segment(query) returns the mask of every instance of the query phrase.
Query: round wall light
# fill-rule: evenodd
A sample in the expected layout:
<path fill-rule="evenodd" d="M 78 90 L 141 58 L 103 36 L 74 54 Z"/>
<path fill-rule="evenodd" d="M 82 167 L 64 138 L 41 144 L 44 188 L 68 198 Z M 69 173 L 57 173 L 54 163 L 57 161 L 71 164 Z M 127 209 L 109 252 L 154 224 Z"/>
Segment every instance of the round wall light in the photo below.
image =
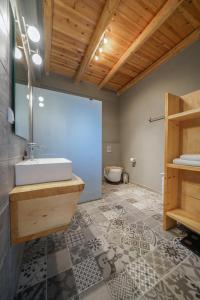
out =
<path fill-rule="evenodd" d="M 41 56 L 37 53 L 36 53 L 32 55 L 32 59 L 33 63 L 37 65 L 41 65 L 42 64 L 42 60 Z"/>
<path fill-rule="evenodd" d="M 103 43 L 106 44 L 108 43 L 108 38 L 104 37 L 103 39 Z"/>
<path fill-rule="evenodd" d="M 99 56 L 97 55 L 95 55 L 95 60 L 98 61 L 99 60 Z"/>
<path fill-rule="evenodd" d="M 38 98 L 39 102 L 44 102 L 44 97 L 40 96 Z"/>
<path fill-rule="evenodd" d="M 39 107 L 44 107 L 44 103 L 40 102 L 39 105 Z"/>
<path fill-rule="evenodd" d="M 29 37 L 31 41 L 36 42 L 36 43 L 40 41 L 40 33 L 36 27 L 32 26 L 28 26 L 27 32 L 28 36 Z"/>
<path fill-rule="evenodd" d="M 17 47 L 15 47 L 15 58 L 19 60 L 22 58 L 22 51 Z"/>

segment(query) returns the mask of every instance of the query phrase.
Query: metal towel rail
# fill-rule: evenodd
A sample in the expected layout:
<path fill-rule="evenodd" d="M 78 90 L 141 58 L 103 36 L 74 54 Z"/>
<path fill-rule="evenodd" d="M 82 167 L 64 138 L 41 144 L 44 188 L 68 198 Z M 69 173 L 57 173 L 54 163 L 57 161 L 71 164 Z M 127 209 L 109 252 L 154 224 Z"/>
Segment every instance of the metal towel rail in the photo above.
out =
<path fill-rule="evenodd" d="M 165 119 L 165 116 L 163 115 L 160 116 L 152 118 L 150 116 L 149 121 L 150 123 L 153 122 L 160 120 Z"/>

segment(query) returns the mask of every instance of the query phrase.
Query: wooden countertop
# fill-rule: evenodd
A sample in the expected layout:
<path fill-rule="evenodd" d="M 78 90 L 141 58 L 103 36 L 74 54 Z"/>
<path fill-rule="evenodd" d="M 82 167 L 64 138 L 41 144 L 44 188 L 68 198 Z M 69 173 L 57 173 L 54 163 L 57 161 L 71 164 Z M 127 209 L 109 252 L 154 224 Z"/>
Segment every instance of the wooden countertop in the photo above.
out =
<path fill-rule="evenodd" d="M 83 190 L 85 185 L 81 178 L 75 175 L 73 175 L 72 180 L 63 181 L 55 182 L 44 183 L 28 185 L 21 186 L 17 186 L 9 193 L 11 201 L 15 201 L 26 200 L 34 198 L 45 197 L 56 195 L 78 192 L 84 191 Z"/>

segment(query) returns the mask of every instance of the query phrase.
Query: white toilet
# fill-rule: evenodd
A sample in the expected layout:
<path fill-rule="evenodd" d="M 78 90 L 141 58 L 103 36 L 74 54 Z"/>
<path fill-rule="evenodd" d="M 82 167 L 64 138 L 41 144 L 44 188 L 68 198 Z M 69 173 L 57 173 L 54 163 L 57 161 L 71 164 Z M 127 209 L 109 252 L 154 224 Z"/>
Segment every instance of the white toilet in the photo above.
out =
<path fill-rule="evenodd" d="M 109 182 L 114 183 L 119 183 L 121 181 L 121 177 L 123 169 L 124 168 L 113 166 L 108 166 L 104 168 L 104 176 Z"/>

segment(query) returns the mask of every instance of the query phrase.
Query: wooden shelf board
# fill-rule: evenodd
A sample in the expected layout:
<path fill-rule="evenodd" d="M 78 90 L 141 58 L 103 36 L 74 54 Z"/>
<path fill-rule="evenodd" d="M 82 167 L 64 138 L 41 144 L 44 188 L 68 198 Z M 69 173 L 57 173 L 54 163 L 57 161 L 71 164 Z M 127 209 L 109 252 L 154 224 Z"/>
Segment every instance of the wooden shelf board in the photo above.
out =
<path fill-rule="evenodd" d="M 186 121 L 187 120 L 200 118 L 200 108 L 196 108 L 198 109 L 194 109 L 190 110 L 175 114 L 168 116 L 168 120 L 182 121 Z"/>
<path fill-rule="evenodd" d="M 198 220 L 194 218 L 194 216 L 188 212 L 182 209 L 175 209 L 170 211 L 169 211 L 166 213 L 168 217 L 169 217 L 177 221 L 194 231 L 198 233 L 200 233 L 200 217 Z"/>
<path fill-rule="evenodd" d="M 176 169 L 185 170 L 191 171 L 200 172 L 200 167 L 190 166 L 186 165 L 182 165 L 170 163 L 168 163 L 167 166 L 168 168 L 172 168 Z"/>

